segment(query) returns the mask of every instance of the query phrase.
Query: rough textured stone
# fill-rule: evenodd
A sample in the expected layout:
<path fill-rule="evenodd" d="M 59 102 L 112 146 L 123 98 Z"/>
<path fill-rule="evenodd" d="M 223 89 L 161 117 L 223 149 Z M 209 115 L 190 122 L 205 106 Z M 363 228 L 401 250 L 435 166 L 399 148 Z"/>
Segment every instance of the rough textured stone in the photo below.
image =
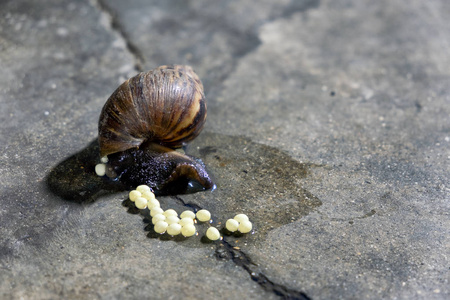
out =
<path fill-rule="evenodd" d="M 445 1 L 276 1 L 116 1 L 3 1 L 0 5 L 0 91 L 2 207 L 0 211 L 0 298 L 170 298 L 197 297 L 228 299 L 244 298 L 269 299 L 281 294 L 302 297 L 301 290 L 313 299 L 450 298 L 448 260 L 450 221 L 449 173 L 450 149 L 450 51 L 450 5 Z M 184 205 L 209 209 L 218 228 L 236 212 L 248 213 L 255 226 L 254 235 L 225 235 L 224 242 L 210 243 L 201 238 L 207 226 L 199 226 L 200 236 L 187 239 L 155 235 L 146 217 L 131 207 L 124 193 L 105 195 L 90 204 L 78 204 L 61 199 L 46 186 L 46 177 L 65 159 L 84 149 L 89 152 L 96 136 L 98 115 L 105 100 L 119 83 L 139 70 L 174 63 L 191 64 L 203 79 L 208 100 L 208 119 L 204 133 L 188 147 L 188 152 L 203 159 L 217 183 L 216 191 L 161 198 L 162 204 L 182 212 Z"/>

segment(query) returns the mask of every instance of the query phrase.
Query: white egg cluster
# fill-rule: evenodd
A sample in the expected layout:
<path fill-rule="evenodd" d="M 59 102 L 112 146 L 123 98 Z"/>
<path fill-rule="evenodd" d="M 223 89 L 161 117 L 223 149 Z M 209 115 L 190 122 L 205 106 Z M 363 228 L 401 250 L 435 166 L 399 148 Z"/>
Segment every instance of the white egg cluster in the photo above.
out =
<path fill-rule="evenodd" d="M 190 237 L 196 235 L 197 231 L 195 225 L 197 222 L 211 222 L 211 214 L 207 209 L 202 209 L 195 213 L 189 210 L 183 211 L 178 217 L 178 213 L 173 209 L 163 210 L 151 189 L 146 185 L 139 185 L 136 189 L 129 192 L 129 198 L 135 205 L 139 209 L 149 209 L 155 232 L 161 234 L 167 233 L 172 236 L 175 236 L 181 234 L 185 237 Z M 249 233 L 252 229 L 252 224 L 249 219 L 245 214 L 238 214 L 232 219 L 227 220 L 225 227 L 228 231 L 233 232 L 238 231 L 242 233 Z M 214 227 L 209 227 L 206 232 L 206 237 L 210 240 L 214 241 L 220 239 L 221 237 L 219 230 Z"/>
<path fill-rule="evenodd" d="M 228 219 L 225 226 L 228 231 L 233 232 L 238 231 L 242 233 L 247 233 L 251 231 L 253 226 L 252 227 L 252 223 L 249 220 L 248 216 L 244 214 L 238 214 L 232 219 Z"/>
<path fill-rule="evenodd" d="M 194 236 L 197 232 L 194 223 L 195 214 L 191 211 L 184 211 L 178 218 L 178 213 L 172 209 L 163 210 L 160 206 L 160 202 L 156 199 L 154 194 L 147 185 L 139 185 L 136 189 L 129 192 L 129 199 L 134 203 L 137 208 L 142 209 L 148 208 L 150 212 L 150 216 L 152 217 L 152 223 L 154 226 L 154 231 L 161 234 L 167 232 L 168 234 L 173 236 L 181 234 L 186 237 Z"/>
<path fill-rule="evenodd" d="M 147 185 L 141 185 L 136 188 L 137 189 L 130 192 L 129 193 L 129 199 L 133 202 L 134 202 L 136 207 L 140 209 L 150 208 L 148 209 L 151 210 L 154 208 L 159 208 L 160 204 L 158 200 L 157 201 L 154 194 L 151 190 Z"/>

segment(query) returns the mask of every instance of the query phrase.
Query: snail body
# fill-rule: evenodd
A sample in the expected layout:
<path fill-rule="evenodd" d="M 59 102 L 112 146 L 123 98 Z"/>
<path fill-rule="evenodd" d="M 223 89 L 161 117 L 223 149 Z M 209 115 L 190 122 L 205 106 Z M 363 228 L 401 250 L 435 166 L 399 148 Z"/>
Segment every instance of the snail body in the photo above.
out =
<path fill-rule="evenodd" d="M 146 183 L 156 191 L 166 192 L 170 190 L 179 192 L 184 189 L 175 188 L 178 185 L 185 185 L 191 181 L 195 181 L 201 185 L 202 189 L 212 188 L 213 184 L 201 161 L 197 159 L 174 150 L 185 145 L 199 135 L 204 125 L 206 118 L 206 102 L 201 81 L 190 66 L 173 65 L 175 66 L 162 66 L 148 72 L 141 73 L 129 79 L 119 86 L 108 99 L 103 108 L 99 120 L 99 145 L 101 157 L 108 156 L 108 176 L 116 178 L 130 187 Z"/>

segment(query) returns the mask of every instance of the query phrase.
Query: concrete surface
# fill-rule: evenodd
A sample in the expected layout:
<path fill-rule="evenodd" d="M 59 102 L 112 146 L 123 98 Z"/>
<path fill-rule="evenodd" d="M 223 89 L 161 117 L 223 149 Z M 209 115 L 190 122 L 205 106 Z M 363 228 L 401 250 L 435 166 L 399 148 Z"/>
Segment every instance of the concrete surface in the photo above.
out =
<path fill-rule="evenodd" d="M 446 1 L 355 1 L 284 0 L 280 1 L 130 1 L 41 1 L 22 0 L 0 2 L 1 205 L 0 212 L 0 299 L 180 299 L 190 297 L 217 299 L 449 299 L 450 167 L 450 4 Z M 202 237 L 206 227 L 199 226 L 200 236 L 187 239 L 154 235 L 146 217 L 128 205 L 126 192 L 90 195 L 95 201 L 77 202 L 65 200 L 47 184 L 52 173 L 67 193 L 96 187 L 99 180 L 76 167 L 93 164 L 98 116 L 106 99 L 121 82 L 139 71 L 174 63 L 191 64 L 203 80 L 208 100 L 208 119 L 203 133 L 188 147 L 188 153 L 202 158 L 216 181 L 217 190 L 160 199 L 165 206 L 183 210 L 183 203 L 210 209 L 216 227 L 237 212 L 246 212 L 254 223 L 255 233 L 242 236 L 225 236 L 224 242 L 208 243 Z"/>

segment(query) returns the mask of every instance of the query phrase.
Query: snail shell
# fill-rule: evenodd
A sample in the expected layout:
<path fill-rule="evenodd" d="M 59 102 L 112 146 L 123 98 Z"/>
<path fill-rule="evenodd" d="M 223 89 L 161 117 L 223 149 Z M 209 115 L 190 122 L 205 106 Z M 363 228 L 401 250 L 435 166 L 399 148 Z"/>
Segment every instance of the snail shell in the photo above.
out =
<path fill-rule="evenodd" d="M 134 187 L 141 184 L 147 184 L 157 192 L 165 193 L 184 192 L 184 188 L 176 185 L 189 185 L 192 180 L 200 184 L 203 189 L 211 188 L 213 184 L 200 160 L 173 150 L 181 147 L 199 135 L 204 125 L 206 118 L 206 102 L 203 90 L 203 86 L 199 78 L 189 66 L 175 65 L 173 66 L 161 66 L 151 71 L 139 74 L 127 80 L 116 89 L 104 105 L 99 120 L 99 136 L 100 156 L 109 156 L 109 176 L 116 178 L 129 187 Z"/>
<path fill-rule="evenodd" d="M 202 129 L 206 119 L 206 103 L 203 90 L 203 86 L 199 78 L 189 66 L 175 65 L 173 66 L 161 66 L 151 71 L 139 74 L 129 79 L 119 86 L 107 101 L 102 110 L 99 122 L 99 135 L 100 155 L 104 156 L 138 147 L 145 142 L 154 142 L 173 149 L 179 148 L 196 137 Z"/>

